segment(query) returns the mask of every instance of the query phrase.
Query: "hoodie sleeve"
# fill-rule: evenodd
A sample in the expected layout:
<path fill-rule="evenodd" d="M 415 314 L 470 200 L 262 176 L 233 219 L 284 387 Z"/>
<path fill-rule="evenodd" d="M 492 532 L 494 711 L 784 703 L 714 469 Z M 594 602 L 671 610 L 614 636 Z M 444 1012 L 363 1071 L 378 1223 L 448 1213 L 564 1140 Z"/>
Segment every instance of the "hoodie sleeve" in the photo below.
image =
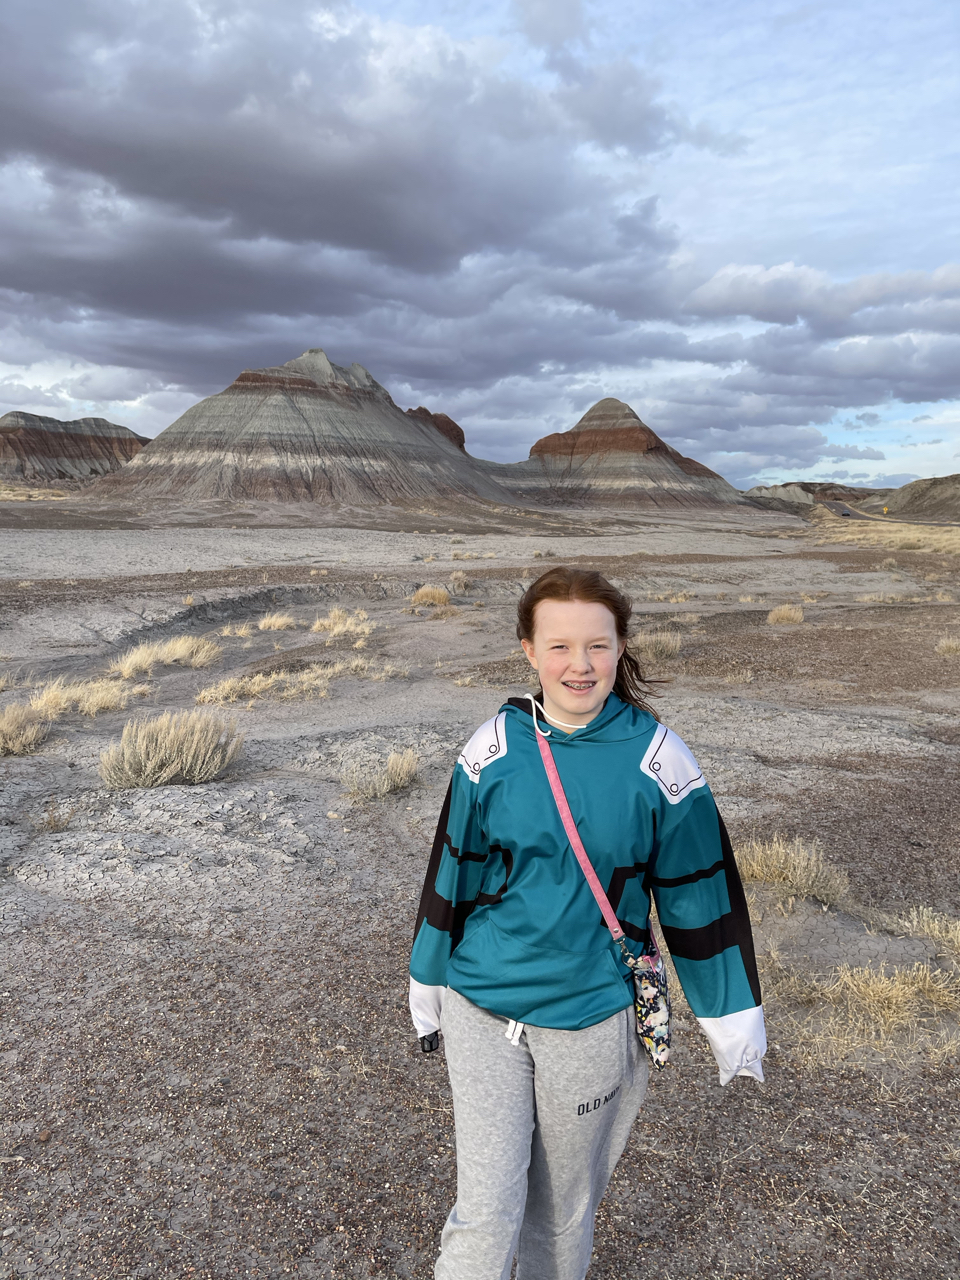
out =
<path fill-rule="evenodd" d="M 723 1085 L 740 1074 L 763 1080 L 762 1061 L 766 1046 L 763 1012 L 749 914 L 730 840 L 712 795 L 692 754 L 674 733 L 661 729 L 641 768 L 657 781 L 660 792 L 657 838 L 649 880 L 664 935 L 685 996 L 713 1048 Z"/>
<path fill-rule="evenodd" d="M 478 903 L 485 899 L 481 893 L 484 867 L 490 853 L 477 812 L 478 784 L 458 765 L 455 770 L 441 812 L 424 883 L 415 930 L 410 965 L 410 1008 L 418 1034 L 424 1035 L 438 1028 L 448 960 L 461 938 L 465 921 Z"/>

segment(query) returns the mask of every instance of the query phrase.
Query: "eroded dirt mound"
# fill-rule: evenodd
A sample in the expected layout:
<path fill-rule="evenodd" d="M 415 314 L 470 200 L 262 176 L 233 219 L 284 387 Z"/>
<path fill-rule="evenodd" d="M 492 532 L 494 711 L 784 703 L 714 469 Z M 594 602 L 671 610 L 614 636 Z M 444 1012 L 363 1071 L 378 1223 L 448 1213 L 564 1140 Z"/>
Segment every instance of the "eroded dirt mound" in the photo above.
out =
<path fill-rule="evenodd" d="M 367 507 L 441 497 L 510 501 L 509 496 L 486 472 L 484 465 L 470 458 L 436 415 L 407 415 L 362 366 L 338 367 L 315 348 L 281 366 L 245 371 L 224 391 L 195 404 L 145 449 L 123 473 L 96 485 L 95 496 L 165 497 L 194 500 L 229 499 L 294 502 L 351 503 Z"/>
<path fill-rule="evenodd" d="M 889 512 L 901 517 L 912 517 L 920 519 L 956 522 L 960 523 L 960 473 L 954 475 L 915 480 L 889 495 L 884 501 Z"/>
<path fill-rule="evenodd" d="M 101 418 L 86 418 L 68 421 L 17 411 L 0 416 L 0 480 L 19 482 L 83 481 L 106 475 L 117 470 L 139 453 L 147 441 L 128 429 Z"/>

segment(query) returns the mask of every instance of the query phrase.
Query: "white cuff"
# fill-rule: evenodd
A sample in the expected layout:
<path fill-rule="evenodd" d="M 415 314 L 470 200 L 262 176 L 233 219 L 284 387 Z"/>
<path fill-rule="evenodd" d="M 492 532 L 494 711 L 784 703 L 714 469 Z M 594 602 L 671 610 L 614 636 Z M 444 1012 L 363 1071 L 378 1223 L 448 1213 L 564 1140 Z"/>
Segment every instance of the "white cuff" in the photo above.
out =
<path fill-rule="evenodd" d="M 764 1019 L 762 1005 L 717 1018 L 697 1018 L 710 1043 L 719 1068 L 721 1086 L 725 1085 L 738 1075 L 749 1075 L 761 1082 L 764 1078 L 761 1060 L 767 1049 Z"/>
<path fill-rule="evenodd" d="M 409 991 L 409 1006 L 413 1022 L 418 1036 L 428 1035 L 439 1030 L 445 986 L 424 985 L 411 976 Z"/>

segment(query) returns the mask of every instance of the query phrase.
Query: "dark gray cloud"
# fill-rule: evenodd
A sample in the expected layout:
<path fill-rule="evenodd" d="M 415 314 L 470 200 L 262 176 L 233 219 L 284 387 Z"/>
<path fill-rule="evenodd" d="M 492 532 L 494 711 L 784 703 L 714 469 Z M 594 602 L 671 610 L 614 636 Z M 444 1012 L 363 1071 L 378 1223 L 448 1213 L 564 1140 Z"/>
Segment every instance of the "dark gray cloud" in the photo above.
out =
<path fill-rule="evenodd" d="M 521 457 L 537 435 L 567 426 L 601 395 L 620 394 L 676 446 L 739 478 L 765 467 L 806 468 L 823 459 L 884 457 L 880 450 L 830 444 L 827 430 L 840 413 L 848 430 L 876 427 L 875 407 L 955 398 L 960 392 L 960 268 L 864 276 L 841 284 L 807 266 L 728 266 L 706 278 L 662 214 L 650 186 L 649 159 L 686 143 L 725 153 L 738 143 L 663 102 L 656 81 L 626 57 L 600 55 L 591 45 L 582 5 L 574 0 L 515 0 L 514 17 L 543 60 L 535 75 L 510 70 L 488 43 L 457 41 L 436 27 L 402 27 L 339 2 L 312 7 L 299 0 L 157 0 L 150 6 L 113 0 L 36 0 L 8 8 L 0 49 L 0 332 L 9 376 L 0 378 L 0 407 L 110 405 L 143 401 L 158 428 L 194 397 L 216 391 L 246 366 L 280 362 L 316 344 L 344 363 L 359 359 L 404 402 L 426 402 L 462 418 L 474 451 L 502 458 Z"/>

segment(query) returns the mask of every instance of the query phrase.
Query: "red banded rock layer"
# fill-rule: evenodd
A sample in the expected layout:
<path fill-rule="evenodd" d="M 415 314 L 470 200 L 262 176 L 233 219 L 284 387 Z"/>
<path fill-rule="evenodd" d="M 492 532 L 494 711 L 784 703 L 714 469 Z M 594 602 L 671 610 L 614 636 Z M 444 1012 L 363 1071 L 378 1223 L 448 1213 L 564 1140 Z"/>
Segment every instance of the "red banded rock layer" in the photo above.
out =
<path fill-rule="evenodd" d="M 47 482 L 68 480 L 83 481 L 111 474 L 131 460 L 144 446 L 145 440 L 128 429 L 101 418 L 86 418 L 65 422 L 49 417 L 16 411 L 0 416 L 0 479 L 7 481 Z"/>
<path fill-rule="evenodd" d="M 461 451 L 465 452 L 465 435 L 461 427 L 447 415 L 442 413 L 434 413 L 422 406 L 415 409 L 407 409 L 406 414 L 416 420 L 433 427 L 459 448 Z"/>
<path fill-rule="evenodd" d="M 628 405 L 610 397 L 597 402 L 570 431 L 548 435 L 535 443 L 526 462 L 491 468 L 497 480 L 522 500 L 542 504 L 676 507 L 697 507 L 742 504 L 744 499 L 727 481 L 699 462 L 681 455 L 658 437 Z"/>
<path fill-rule="evenodd" d="M 122 472 L 99 483 L 94 491 L 100 495 L 168 496 L 188 500 L 218 498 L 277 501 L 310 501 L 364 505 L 463 496 L 510 502 L 509 496 L 489 475 L 484 464 L 471 459 L 438 422 L 404 412 L 359 363 L 344 369 L 331 363 L 320 349 L 313 349 L 279 367 L 243 371 L 230 387 L 192 407 L 153 441 Z"/>

